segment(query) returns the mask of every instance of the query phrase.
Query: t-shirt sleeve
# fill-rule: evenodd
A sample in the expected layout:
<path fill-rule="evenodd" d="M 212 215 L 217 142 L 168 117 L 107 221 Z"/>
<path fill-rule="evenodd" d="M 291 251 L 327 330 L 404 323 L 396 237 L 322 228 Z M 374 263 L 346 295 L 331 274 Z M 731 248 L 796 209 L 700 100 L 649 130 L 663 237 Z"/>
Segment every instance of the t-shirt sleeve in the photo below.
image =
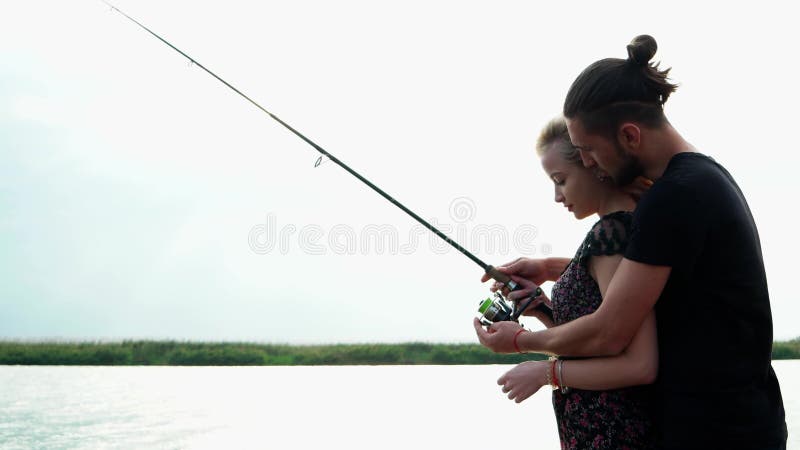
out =
<path fill-rule="evenodd" d="M 625 258 L 642 263 L 661 266 L 682 267 L 693 262 L 702 248 L 708 224 L 706 218 L 710 208 L 703 204 L 701 194 L 693 192 L 688 188 L 669 182 L 654 186 L 640 202 L 634 214 L 630 239 L 624 254 Z"/>

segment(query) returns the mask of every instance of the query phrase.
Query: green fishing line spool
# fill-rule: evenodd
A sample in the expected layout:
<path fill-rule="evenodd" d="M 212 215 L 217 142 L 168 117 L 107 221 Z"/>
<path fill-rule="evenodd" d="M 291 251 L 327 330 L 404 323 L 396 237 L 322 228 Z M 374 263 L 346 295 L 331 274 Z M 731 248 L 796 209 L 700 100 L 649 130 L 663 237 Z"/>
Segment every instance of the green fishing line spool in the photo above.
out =
<path fill-rule="evenodd" d="M 494 299 L 488 297 L 479 304 L 478 312 L 481 314 L 480 320 L 482 324 L 488 326 L 495 322 L 502 321 L 512 320 L 513 309 L 499 292 L 495 292 Z"/>

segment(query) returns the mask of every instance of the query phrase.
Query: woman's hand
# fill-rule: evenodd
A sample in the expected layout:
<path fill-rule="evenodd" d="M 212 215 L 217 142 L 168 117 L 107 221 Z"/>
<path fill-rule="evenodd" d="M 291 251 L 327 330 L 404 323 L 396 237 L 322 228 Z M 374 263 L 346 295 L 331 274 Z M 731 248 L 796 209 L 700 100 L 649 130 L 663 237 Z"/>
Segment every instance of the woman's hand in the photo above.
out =
<path fill-rule="evenodd" d="M 510 321 L 502 321 L 493 323 L 488 329 L 484 329 L 477 316 L 473 321 L 474 326 L 480 342 L 485 347 L 496 353 L 515 353 L 518 351 L 514 343 L 518 332 L 523 329 L 519 323 Z"/>
<path fill-rule="evenodd" d="M 513 277 L 524 278 L 536 284 L 541 284 L 548 281 L 548 267 L 545 259 L 518 258 L 501 266 L 496 267 L 497 270 Z M 489 289 L 494 292 L 501 288 L 503 295 L 507 295 L 509 291 L 507 287 L 502 283 L 495 282 Z M 485 282 L 491 279 L 490 274 L 483 274 L 480 282 Z"/>
<path fill-rule="evenodd" d="M 550 370 L 551 361 L 529 361 L 520 364 L 507 372 L 498 379 L 497 383 L 502 386 L 502 391 L 508 394 L 508 398 L 518 403 L 522 402 L 538 391 L 541 387 L 547 384 L 547 371 Z"/>
<path fill-rule="evenodd" d="M 649 179 L 642 176 L 638 176 L 638 177 L 628 185 L 623 188 L 623 191 L 630 195 L 638 204 L 640 197 L 645 194 L 653 184 L 653 181 Z"/>
<path fill-rule="evenodd" d="M 552 310 L 552 303 L 546 295 L 542 294 L 531 302 L 526 308 L 522 315 L 534 317 L 540 321 L 545 327 L 549 328 L 556 325 L 552 319 L 537 308 L 541 304 L 546 304 Z M 526 301 L 539 286 L 531 281 L 523 278 L 512 276 L 512 280 L 522 288 L 508 293 L 506 298 L 519 306 L 520 302 Z"/>

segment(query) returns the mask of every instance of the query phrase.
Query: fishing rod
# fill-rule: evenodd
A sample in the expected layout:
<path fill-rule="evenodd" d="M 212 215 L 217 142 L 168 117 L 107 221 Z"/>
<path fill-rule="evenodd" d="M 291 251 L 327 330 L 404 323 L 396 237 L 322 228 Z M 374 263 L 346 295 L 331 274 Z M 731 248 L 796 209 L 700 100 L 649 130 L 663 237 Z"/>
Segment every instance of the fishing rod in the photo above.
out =
<path fill-rule="evenodd" d="M 235 92 L 297 136 L 318 151 L 321 155 L 315 164 L 316 168 L 321 162 L 324 156 L 361 181 L 390 202 L 402 210 L 464 255 L 480 266 L 490 277 L 508 287 L 510 291 L 519 290 L 523 288 L 511 279 L 508 275 L 487 264 L 442 232 L 337 158 L 262 106 L 193 58 L 106 0 L 101 0 L 113 11 L 117 12 L 189 60 L 191 64 L 197 66 Z M 479 310 L 482 313 L 496 310 L 498 314 L 493 314 L 494 320 L 482 317 L 482 321 L 487 325 L 493 321 L 506 320 L 517 320 L 534 299 L 542 295 L 542 289 L 537 286 L 532 295 L 526 299 L 521 305 L 515 304 L 513 309 L 509 308 L 502 297 L 494 301 L 496 308 L 492 309 L 485 301 L 481 302 Z M 552 311 L 546 304 L 542 303 L 536 307 L 552 319 Z"/>

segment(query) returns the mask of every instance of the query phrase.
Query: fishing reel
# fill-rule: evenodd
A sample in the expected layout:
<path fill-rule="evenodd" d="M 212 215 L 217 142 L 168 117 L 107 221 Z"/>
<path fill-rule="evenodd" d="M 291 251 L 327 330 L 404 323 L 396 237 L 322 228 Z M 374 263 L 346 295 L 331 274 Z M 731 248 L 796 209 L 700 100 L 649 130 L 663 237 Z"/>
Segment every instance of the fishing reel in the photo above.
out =
<path fill-rule="evenodd" d="M 508 300 L 498 291 L 494 293 L 494 298 L 488 297 L 479 303 L 478 311 L 481 315 L 479 319 L 482 325 L 489 327 L 495 322 L 506 321 L 518 322 L 519 317 L 535 299 L 542 295 L 542 289 L 538 287 L 532 296 L 520 301 L 516 304 Z M 542 309 L 543 312 L 552 314 L 551 308 Z"/>
<path fill-rule="evenodd" d="M 494 293 L 494 300 L 490 297 L 480 302 L 478 311 L 481 315 L 479 319 L 482 324 L 487 327 L 495 322 L 504 321 L 511 321 L 518 322 L 519 317 L 530 305 L 534 300 L 543 294 L 542 288 L 537 286 L 532 295 L 515 303 L 511 302 L 504 297 L 499 290 Z M 521 290 L 522 286 L 513 281 L 510 276 L 489 265 L 485 269 L 486 273 L 492 278 L 497 281 L 504 284 L 511 291 Z M 542 303 L 536 306 L 536 309 L 543 313 L 552 320 L 553 316 L 552 310 L 546 303 Z"/>

